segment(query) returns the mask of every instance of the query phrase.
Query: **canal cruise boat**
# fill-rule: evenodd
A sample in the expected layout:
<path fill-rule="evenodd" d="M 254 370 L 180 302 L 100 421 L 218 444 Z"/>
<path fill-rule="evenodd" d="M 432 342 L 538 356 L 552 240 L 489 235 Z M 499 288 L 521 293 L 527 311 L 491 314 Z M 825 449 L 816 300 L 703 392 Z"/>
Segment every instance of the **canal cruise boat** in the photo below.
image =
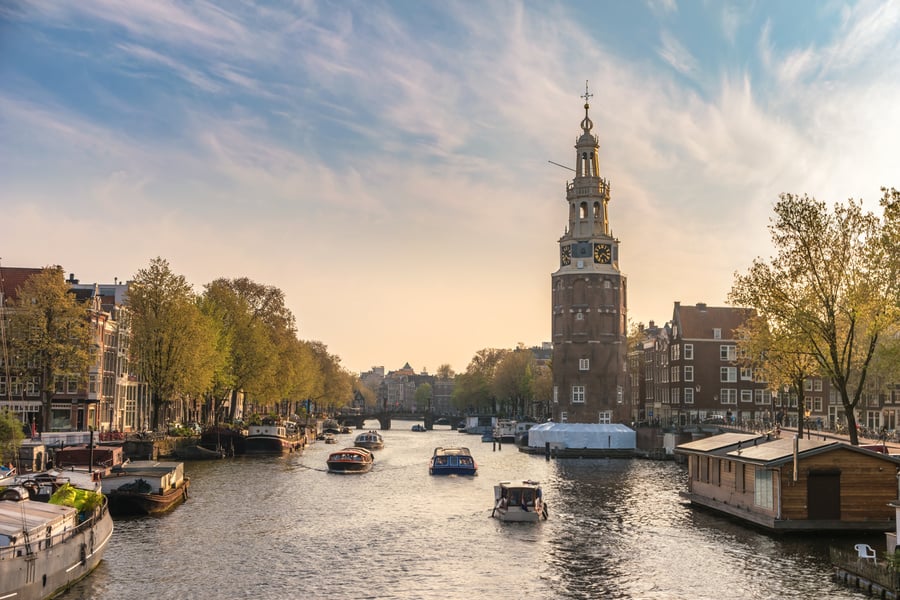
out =
<path fill-rule="evenodd" d="M 436 447 L 430 461 L 429 474 L 434 475 L 477 475 L 477 464 L 467 447 Z"/>
<path fill-rule="evenodd" d="M 330 454 L 326 462 L 329 472 L 333 473 L 348 474 L 364 473 L 370 471 L 374 464 L 374 455 L 369 449 L 357 447 L 348 447 Z"/>
<path fill-rule="evenodd" d="M 371 430 L 357 435 L 354 441 L 354 446 L 371 450 L 383 449 L 384 445 L 383 437 L 376 431 Z"/>

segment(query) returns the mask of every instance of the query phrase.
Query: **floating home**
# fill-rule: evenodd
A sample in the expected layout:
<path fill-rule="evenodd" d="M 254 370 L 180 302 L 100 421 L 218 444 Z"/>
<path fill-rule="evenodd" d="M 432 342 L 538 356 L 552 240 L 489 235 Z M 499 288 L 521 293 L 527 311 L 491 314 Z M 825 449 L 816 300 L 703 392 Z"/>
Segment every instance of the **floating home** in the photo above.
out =
<path fill-rule="evenodd" d="M 896 525 L 893 503 L 897 498 L 900 458 L 834 440 L 775 437 L 767 434 L 723 433 L 676 446 L 675 453 L 686 457 L 689 473 L 688 490 L 682 493 L 692 504 L 714 510 L 776 533 L 815 531 L 852 532 L 895 530 Z"/>

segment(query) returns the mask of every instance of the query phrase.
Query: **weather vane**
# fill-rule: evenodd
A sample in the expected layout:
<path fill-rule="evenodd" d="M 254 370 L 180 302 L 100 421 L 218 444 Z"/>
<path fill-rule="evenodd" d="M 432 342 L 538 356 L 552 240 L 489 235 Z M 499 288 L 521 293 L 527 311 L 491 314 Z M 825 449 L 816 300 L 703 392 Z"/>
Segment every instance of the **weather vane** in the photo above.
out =
<path fill-rule="evenodd" d="M 584 98 L 586 103 L 590 102 L 589 101 L 589 98 L 593 96 L 593 94 L 589 93 L 588 84 L 588 80 L 586 80 L 585 89 L 585 93 L 583 97 Z"/>

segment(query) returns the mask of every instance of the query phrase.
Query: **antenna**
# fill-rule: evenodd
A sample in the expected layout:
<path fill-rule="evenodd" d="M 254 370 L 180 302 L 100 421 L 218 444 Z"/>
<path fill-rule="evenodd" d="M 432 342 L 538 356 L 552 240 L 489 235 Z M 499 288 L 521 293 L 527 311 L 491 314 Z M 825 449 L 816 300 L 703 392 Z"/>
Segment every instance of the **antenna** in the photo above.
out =
<path fill-rule="evenodd" d="M 572 168 L 552 161 L 548 160 L 548 163 L 552 164 L 571 171 L 575 172 L 575 169 Z"/>

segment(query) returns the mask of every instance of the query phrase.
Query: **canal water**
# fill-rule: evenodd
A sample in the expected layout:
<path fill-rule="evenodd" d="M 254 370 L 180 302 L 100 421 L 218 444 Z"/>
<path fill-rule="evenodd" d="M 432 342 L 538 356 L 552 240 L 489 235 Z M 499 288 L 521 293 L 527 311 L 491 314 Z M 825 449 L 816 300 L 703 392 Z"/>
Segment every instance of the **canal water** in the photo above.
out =
<path fill-rule="evenodd" d="M 613 459 L 551 459 L 519 453 L 511 443 L 496 451 L 492 444 L 447 428 L 428 432 L 410 432 L 411 423 L 395 422 L 392 430 L 382 432 L 387 446 L 377 452 L 374 470 L 362 475 L 327 474 L 325 460 L 329 451 L 351 445 L 354 434 L 340 436 L 338 445 L 317 444 L 288 457 L 252 457 L 185 463 L 191 484 L 189 501 L 162 517 L 119 520 L 105 558 L 94 574 L 61 597 L 65 600 L 180 599 L 282 598 L 375 599 L 442 599 L 473 598 L 581 599 L 862 598 L 860 594 L 831 581 L 828 545 L 852 546 L 861 540 L 882 548 L 883 537 L 773 537 L 683 504 L 677 493 L 685 488 L 685 470 L 673 462 Z M 539 524 L 509 524 L 490 518 L 495 482 L 520 479 L 541 480 L 550 518 Z M 429 477 L 427 462 L 435 446 L 468 445 L 479 464 L 478 477 Z"/>

